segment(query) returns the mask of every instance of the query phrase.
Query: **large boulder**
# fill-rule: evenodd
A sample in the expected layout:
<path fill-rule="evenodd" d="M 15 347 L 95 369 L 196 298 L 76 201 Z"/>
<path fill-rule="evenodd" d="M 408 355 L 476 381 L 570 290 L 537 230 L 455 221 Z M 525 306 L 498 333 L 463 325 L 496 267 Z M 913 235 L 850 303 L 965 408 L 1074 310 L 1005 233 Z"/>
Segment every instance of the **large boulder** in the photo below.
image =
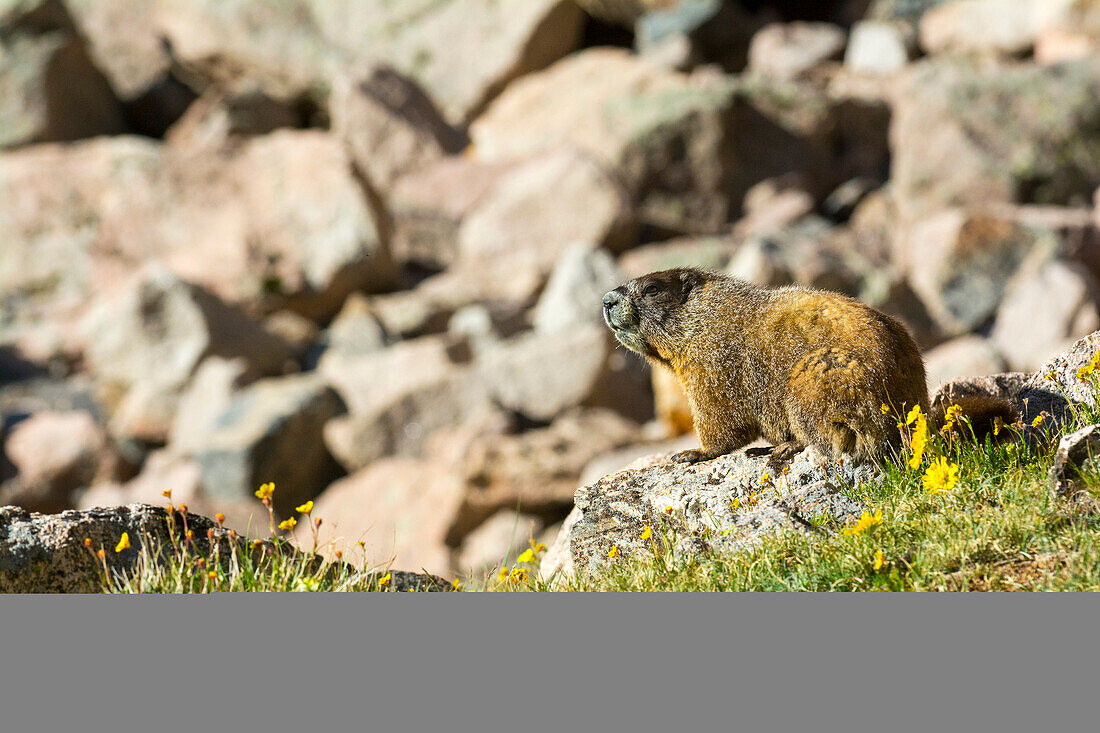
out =
<path fill-rule="evenodd" d="M 382 457 L 395 454 L 418 455 L 423 453 L 425 439 L 433 430 L 490 417 L 496 410 L 489 399 L 488 392 L 474 370 L 467 367 L 447 371 L 432 378 L 406 382 L 391 392 L 371 388 L 372 403 L 330 422 L 323 430 L 326 444 L 346 470 L 356 470 Z"/>
<path fill-rule="evenodd" d="M 277 487 L 273 500 L 276 511 L 285 516 L 291 515 L 295 506 L 313 498 L 342 473 L 324 444 L 322 433 L 325 423 L 345 410 L 344 404 L 335 391 L 315 374 L 261 380 L 238 392 L 231 400 L 200 447 L 195 448 L 195 458 L 201 467 L 203 488 L 214 499 L 240 500 L 250 497 L 262 483 L 275 482 Z"/>
<path fill-rule="evenodd" d="M 449 573 L 451 568 L 451 549 L 443 540 L 464 495 L 464 483 L 447 465 L 404 457 L 392 457 L 378 461 L 334 483 L 316 499 L 311 515 L 322 520 L 318 533 L 318 551 L 330 557 L 339 549 L 347 560 L 365 560 L 369 565 L 386 565 L 391 563 L 432 573 Z M 310 547 L 313 541 L 311 531 L 304 520 L 294 533 L 299 546 Z"/>
<path fill-rule="evenodd" d="M 464 133 L 448 124 L 431 99 L 411 80 L 386 65 L 377 65 L 361 75 L 341 77 L 336 83 L 331 104 L 333 127 L 345 142 L 355 163 L 368 177 L 374 185 L 387 193 L 398 176 L 429 165 L 448 155 L 460 152 L 469 143 Z"/>
<path fill-rule="evenodd" d="M 487 518 L 502 510 L 513 510 L 557 520 L 562 518 L 570 509 L 574 492 L 583 469 L 596 456 L 637 442 L 642 435 L 637 425 L 608 410 L 573 410 L 556 419 L 550 426 L 512 435 L 500 435 L 489 432 L 478 434 L 464 444 L 465 454 L 460 463 L 460 474 L 465 478 L 467 487 L 462 506 L 455 516 L 447 534 L 449 543 L 456 545 Z"/>
<path fill-rule="evenodd" d="M 192 228 L 187 251 L 173 241 L 169 261 L 181 276 L 209 286 L 231 301 L 249 300 L 285 307 L 320 321 L 336 313 L 346 296 L 355 290 L 380 291 L 396 285 L 396 272 L 388 252 L 386 215 L 370 205 L 369 197 L 338 140 L 318 130 L 281 130 L 247 143 L 238 150 L 198 153 L 198 160 L 186 165 L 189 149 L 173 151 L 171 171 L 180 178 L 185 216 Z"/>
<path fill-rule="evenodd" d="M 181 388 L 188 380 L 205 357 L 243 358 L 254 374 L 281 373 L 291 353 L 285 343 L 265 330 L 240 310 L 227 305 L 202 288 L 179 279 L 163 266 L 154 265 L 146 269 L 114 300 L 103 304 L 90 314 L 87 327 L 89 332 L 86 356 L 89 368 L 98 379 L 125 389 L 143 382 L 155 382 L 173 388 Z"/>
<path fill-rule="evenodd" d="M 0 288 L 5 294 L 4 316 L 0 328 L 8 328 L 24 354 L 43 361 L 60 352 L 79 351 L 79 317 L 98 293 L 117 291 L 153 249 L 150 242 L 156 238 L 155 211 L 163 215 L 170 210 L 159 145 L 132 136 L 93 140 L 69 146 L 42 145 L 4 153 L 0 171 Z"/>
<path fill-rule="evenodd" d="M 1058 259 L 1038 258 L 1033 262 L 1025 264 L 1009 285 L 990 334 L 990 339 L 1007 360 L 1011 369 L 1023 371 L 1038 369 L 1046 360 L 1068 348 L 1075 340 L 1100 328 L 1100 283 L 1083 265 Z"/>
<path fill-rule="evenodd" d="M 572 245 L 579 244 L 588 248 L 604 247 L 612 251 L 622 250 L 634 243 L 635 227 L 629 197 L 616 177 L 590 155 L 574 148 L 566 147 L 537 156 L 503 175 L 474 210 L 465 217 L 458 232 L 458 264 L 463 268 L 487 268 L 500 278 L 500 296 L 527 297 L 542 286 L 559 257 Z M 563 216 L 562 212 L 584 212 L 579 216 Z"/>
<path fill-rule="evenodd" d="M 179 396 L 175 414 L 168 436 L 168 441 L 173 451 L 182 455 L 191 455 L 202 446 L 207 436 L 229 404 L 234 394 L 251 381 L 246 360 L 238 358 L 228 359 L 216 355 L 203 360 L 196 369 L 189 383 Z"/>
<path fill-rule="evenodd" d="M 57 512 L 72 508 L 76 491 L 91 484 L 107 465 L 107 437 L 104 430 L 87 411 L 58 412 L 44 411 L 35 414 L 15 425 L 3 446 L 5 454 L 18 471 L 16 478 L 0 486 L 0 504 L 16 504 L 32 511 Z"/>
<path fill-rule="evenodd" d="M 360 8 L 334 7 L 365 4 L 345 1 L 341 3 L 318 3 L 317 14 L 328 35 L 353 46 L 369 47 L 346 19 L 360 17 L 364 27 L 380 38 L 377 53 L 420 82 L 439 103 L 450 120 L 459 123 L 471 121 L 510 81 L 545 67 L 574 50 L 581 40 L 583 15 L 573 0 L 532 0 L 519 4 L 503 4 L 493 0 L 433 0 L 394 4 L 386 0 L 374 0 Z M 379 11 L 392 16 L 406 14 L 405 23 L 378 23 Z"/>
<path fill-rule="evenodd" d="M 56 0 L 39 0 L 32 2 L 9 2 L 0 7 L 0 149 L 32 143 L 76 140 L 99 135 L 120 134 L 126 130 L 121 108 L 107 80 L 96 66 L 64 5 Z"/>
<path fill-rule="evenodd" d="M 418 455 L 421 451 L 426 437 L 436 429 L 476 419 L 493 410 L 484 382 L 470 365 L 470 354 L 465 339 L 446 336 L 435 336 L 401 342 L 379 351 L 356 355 L 334 352 L 324 354 L 318 370 L 348 405 L 348 414 L 331 421 L 324 429 L 325 440 L 331 451 L 348 470 L 356 470 L 383 456 L 394 454 Z"/>
<path fill-rule="evenodd" d="M 114 433 L 154 442 L 164 442 L 174 417 L 180 394 L 202 360 L 211 356 L 242 359 L 251 377 L 281 373 L 292 357 L 288 346 L 238 309 L 226 304 L 203 288 L 181 281 L 161 265 L 147 267 L 117 299 L 101 304 L 88 317 L 86 362 L 107 395 L 117 395 L 112 428 Z"/>
<path fill-rule="evenodd" d="M 942 331 L 949 335 L 959 335 L 973 330 L 986 323 L 996 311 L 1009 281 L 1033 250 L 1053 251 L 1058 241 L 1049 230 L 1026 225 L 1008 212 L 951 209 L 926 217 L 909 230 L 908 237 L 894 241 L 894 259 Z"/>
<path fill-rule="evenodd" d="M 947 382 L 962 377 L 980 376 L 1004 372 L 1007 366 L 1004 359 L 987 339 L 974 335 L 966 335 L 948 341 L 933 348 L 924 355 L 927 377 L 930 388 L 934 389 Z"/>
<path fill-rule="evenodd" d="M 607 407 L 640 422 L 652 417 L 652 398 L 643 361 L 616 348 L 607 327 L 600 325 L 579 325 L 567 330 L 524 334 L 487 349 L 480 357 L 478 365 L 494 401 L 503 408 L 537 422 L 549 422 L 569 409 L 578 406 Z"/>
<path fill-rule="evenodd" d="M 874 480 L 877 476 L 874 467 L 830 464 L 810 448 L 795 458 L 786 474 L 771 476 L 766 457 L 752 457 L 740 452 L 695 465 L 671 464 L 664 455 L 639 460 L 631 469 L 614 473 L 576 491 L 575 507 L 539 570 L 542 575 L 587 573 L 609 563 L 621 562 L 624 558 L 649 556 L 663 540 L 665 529 L 673 532 L 677 551 L 690 556 L 709 552 L 733 552 L 751 547 L 764 537 L 783 531 L 809 532 L 836 531 L 840 526 L 858 518 L 868 508 L 844 494 L 840 488 Z M 642 539 L 646 526 L 651 527 L 651 537 Z"/>
<path fill-rule="evenodd" d="M 1094 58 L 1055 66 L 981 64 L 967 60 L 941 59 L 917 63 L 906 74 L 897 95 L 891 131 L 893 157 L 892 184 L 903 225 L 908 226 L 938 209 L 969 204 L 984 205 L 1000 202 L 1063 204 L 1086 202 L 1100 183 L 1100 157 L 1096 154 L 1100 124 L 1100 60 Z M 1058 100 L 1058 114 L 1048 114 L 1050 100 Z"/>
<path fill-rule="evenodd" d="M 734 120 L 734 91 L 731 85 L 699 82 L 618 49 L 591 49 L 570 57 L 544 71 L 514 82 L 470 128 L 479 156 L 490 159 L 524 156 L 565 143 L 575 144 L 621 170 L 645 220 L 675 229 L 716 229 L 729 216 L 731 176 L 729 156 Z"/>
<path fill-rule="evenodd" d="M 446 157 L 426 168 L 414 170 L 400 177 L 386 193 L 387 205 L 393 217 L 393 238 L 391 247 L 394 259 L 400 262 L 411 262 L 435 271 L 453 264 L 457 257 L 459 229 L 465 217 L 474 211 L 498 180 L 510 168 L 507 163 L 486 163 L 468 155 Z"/>
<path fill-rule="evenodd" d="M 626 281 L 608 251 L 601 249 L 590 250 L 578 244 L 566 250 L 558 260 L 534 310 L 533 321 L 536 330 L 548 332 L 570 328 L 585 324 L 599 325 L 602 321 L 602 295 Z"/>
<path fill-rule="evenodd" d="M 806 82 L 784 82 L 760 75 L 681 74 L 619 49 L 588 49 L 511 85 L 470 128 L 478 156 L 491 161 L 519 157 L 567 143 L 581 147 L 619 171 L 633 197 L 641 221 L 671 231 L 714 234 L 739 213 L 739 203 L 749 187 L 762 180 L 793 171 L 807 171 L 821 196 L 855 175 L 882 175 L 888 164 L 885 134 L 890 115 L 884 99 L 870 95 L 861 96 L 839 85 L 835 92 Z"/>

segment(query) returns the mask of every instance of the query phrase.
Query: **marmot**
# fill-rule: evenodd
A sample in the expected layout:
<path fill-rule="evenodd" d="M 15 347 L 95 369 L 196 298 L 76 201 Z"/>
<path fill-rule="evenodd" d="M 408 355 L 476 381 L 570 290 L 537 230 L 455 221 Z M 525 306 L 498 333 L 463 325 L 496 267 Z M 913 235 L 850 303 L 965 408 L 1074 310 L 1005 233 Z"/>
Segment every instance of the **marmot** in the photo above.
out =
<path fill-rule="evenodd" d="M 682 268 L 647 274 L 608 292 L 603 299 L 604 317 L 619 343 L 675 373 L 690 401 L 701 448 L 674 454 L 675 462 L 697 462 L 729 453 L 760 437 L 773 443 L 772 460 L 786 461 L 809 445 L 837 459 L 845 453 L 861 461 L 878 459 L 901 444 L 897 420 L 916 404 L 928 415 L 929 401 L 924 364 L 916 343 L 901 322 L 845 295 L 795 286 L 767 289 L 724 275 L 691 268 Z M 998 414 L 1007 424 L 1016 420 L 1013 407 L 1000 400 L 975 398 L 957 401 L 973 422 L 990 422 Z M 930 422 L 941 425 L 943 415 L 931 415 Z"/>

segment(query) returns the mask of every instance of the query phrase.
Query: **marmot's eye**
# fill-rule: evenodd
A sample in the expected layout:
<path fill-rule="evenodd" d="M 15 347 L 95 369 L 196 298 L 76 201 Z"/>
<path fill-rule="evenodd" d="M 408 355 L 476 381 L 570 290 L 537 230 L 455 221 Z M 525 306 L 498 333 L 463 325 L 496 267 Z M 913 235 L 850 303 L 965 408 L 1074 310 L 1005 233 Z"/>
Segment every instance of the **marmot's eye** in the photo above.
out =
<path fill-rule="evenodd" d="M 643 296 L 653 296 L 657 294 L 660 289 L 658 285 L 654 284 L 647 285 L 643 291 Z"/>

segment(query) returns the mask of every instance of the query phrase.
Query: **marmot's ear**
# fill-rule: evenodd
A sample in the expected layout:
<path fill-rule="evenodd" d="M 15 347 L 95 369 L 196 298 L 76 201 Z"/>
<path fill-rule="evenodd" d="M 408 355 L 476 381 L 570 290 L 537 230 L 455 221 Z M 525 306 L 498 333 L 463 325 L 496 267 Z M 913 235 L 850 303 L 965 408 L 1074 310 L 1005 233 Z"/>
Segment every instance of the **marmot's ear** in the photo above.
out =
<path fill-rule="evenodd" d="M 680 270 L 679 275 L 681 286 L 681 297 L 685 300 L 692 291 L 703 284 L 703 274 L 699 271 L 694 269 L 686 268 Z"/>

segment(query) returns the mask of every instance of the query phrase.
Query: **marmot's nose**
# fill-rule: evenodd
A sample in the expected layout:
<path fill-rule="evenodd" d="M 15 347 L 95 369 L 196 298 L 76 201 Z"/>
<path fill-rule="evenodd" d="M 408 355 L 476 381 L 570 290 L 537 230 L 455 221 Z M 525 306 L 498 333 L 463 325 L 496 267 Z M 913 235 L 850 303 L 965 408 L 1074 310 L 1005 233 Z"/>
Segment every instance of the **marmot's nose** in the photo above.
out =
<path fill-rule="evenodd" d="M 621 294 L 615 290 L 612 290 L 604 295 L 602 302 L 605 309 L 610 309 L 620 302 L 622 298 Z"/>

